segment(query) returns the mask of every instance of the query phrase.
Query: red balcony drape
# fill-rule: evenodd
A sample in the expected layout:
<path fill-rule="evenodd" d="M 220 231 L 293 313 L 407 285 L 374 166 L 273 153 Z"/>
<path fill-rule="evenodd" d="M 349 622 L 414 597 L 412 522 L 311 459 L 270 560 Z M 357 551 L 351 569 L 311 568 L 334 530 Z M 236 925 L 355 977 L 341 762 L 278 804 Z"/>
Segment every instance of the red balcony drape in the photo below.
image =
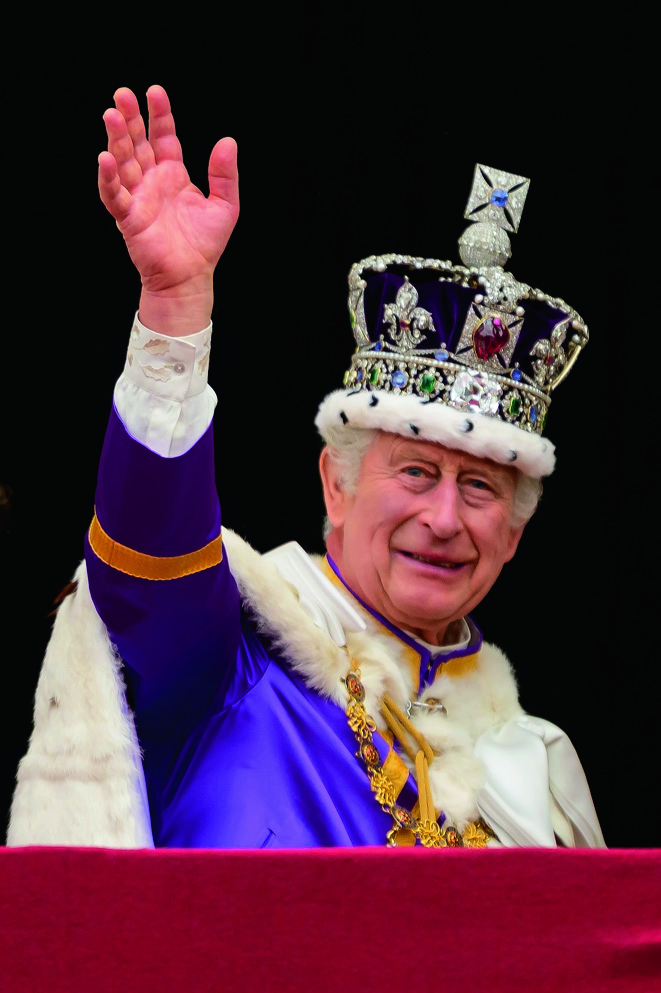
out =
<path fill-rule="evenodd" d="M 0 850 L 0 940 L 3 944 L 0 985 L 4 993 L 203 993 L 221 991 L 248 993 L 350 993 L 364 991 L 520 993 L 648 993 L 661 988 L 661 851 L 440 850 L 342 849 L 282 852 L 170 850 L 128 852 L 92 849 L 29 848 Z"/>

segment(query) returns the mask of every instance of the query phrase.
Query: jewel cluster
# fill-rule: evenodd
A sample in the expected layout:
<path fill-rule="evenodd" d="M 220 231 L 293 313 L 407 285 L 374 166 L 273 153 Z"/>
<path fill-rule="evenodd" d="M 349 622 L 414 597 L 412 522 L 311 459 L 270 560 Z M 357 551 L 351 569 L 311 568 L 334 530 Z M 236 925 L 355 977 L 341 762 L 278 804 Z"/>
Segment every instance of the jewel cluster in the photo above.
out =
<path fill-rule="evenodd" d="M 443 349 L 438 350 L 433 358 L 415 357 L 395 352 L 385 352 L 377 347 L 382 342 L 377 342 L 371 349 L 358 351 L 353 357 L 351 367 L 344 376 L 344 385 L 349 389 L 381 390 L 398 395 L 414 395 L 426 402 L 439 402 L 461 411 L 472 412 L 501 419 L 527 431 L 541 434 L 546 422 L 550 398 L 534 387 L 523 382 L 519 370 L 513 370 L 511 378 L 484 373 L 452 361 L 450 353 Z"/>

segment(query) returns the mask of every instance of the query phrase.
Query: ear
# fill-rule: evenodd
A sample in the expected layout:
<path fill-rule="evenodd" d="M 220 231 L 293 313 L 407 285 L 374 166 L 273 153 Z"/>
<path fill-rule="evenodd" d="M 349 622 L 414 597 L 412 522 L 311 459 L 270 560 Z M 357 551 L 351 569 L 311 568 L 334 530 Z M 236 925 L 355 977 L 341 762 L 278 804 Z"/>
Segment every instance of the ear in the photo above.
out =
<path fill-rule="evenodd" d="M 509 562 L 513 557 L 517 549 L 520 539 L 525 528 L 525 523 L 515 528 L 511 526 L 510 533 L 505 560 L 505 562 Z"/>
<path fill-rule="evenodd" d="M 338 469 L 336 464 L 331 457 L 328 448 L 326 447 L 321 451 L 319 466 L 327 515 L 334 528 L 340 528 L 344 524 L 350 500 L 340 483 Z"/>

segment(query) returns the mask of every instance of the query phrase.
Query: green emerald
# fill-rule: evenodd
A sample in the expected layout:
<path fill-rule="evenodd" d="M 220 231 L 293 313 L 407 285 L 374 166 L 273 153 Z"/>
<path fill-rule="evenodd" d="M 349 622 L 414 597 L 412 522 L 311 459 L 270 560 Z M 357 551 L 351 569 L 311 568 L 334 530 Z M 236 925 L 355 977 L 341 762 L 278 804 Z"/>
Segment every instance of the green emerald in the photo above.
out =
<path fill-rule="evenodd" d="M 521 411 L 521 401 L 518 397 L 514 396 L 510 399 L 509 409 L 509 413 L 513 416 L 518 416 Z"/>
<path fill-rule="evenodd" d="M 369 377 L 369 381 L 371 385 L 375 385 L 378 383 L 380 376 L 380 371 L 379 367 L 374 366 L 370 372 Z"/>
<path fill-rule="evenodd" d="M 343 385 L 345 385 L 346 387 L 350 374 L 351 370 L 347 370 L 344 374 L 343 379 Z"/>
<path fill-rule="evenodd" d="M 423 375 L 421 380 L 420 387 L 421 391 L 426 392 L 433 392 L 435 387 L 435 379 L 434 375 L 428 374 Z"/>
<path fill-rule="evenodd" d="M 546 428 L 547 420 L 548 416 L 548 412 L 545 412 L 544 415 L 542 422 L 542 430 L 543 432 Z"/>
<path fill-rule="evenodd" d="M 351 328 L 354 329 L 356 324 L 356 315 L 354 311 L 350 310 L 349 312 Z"/>

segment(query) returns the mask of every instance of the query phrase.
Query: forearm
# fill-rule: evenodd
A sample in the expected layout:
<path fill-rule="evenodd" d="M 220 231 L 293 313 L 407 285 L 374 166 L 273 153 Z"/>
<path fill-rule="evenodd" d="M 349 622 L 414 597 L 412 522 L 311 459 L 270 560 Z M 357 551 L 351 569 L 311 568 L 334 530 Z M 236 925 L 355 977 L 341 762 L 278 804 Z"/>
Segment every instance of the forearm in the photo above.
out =
<path fill-rule="evenodd" d="M 216 399 L 207 382 L 212 327 L 182 339 L 159 335 L 136 319 L 132 327 L 125 368 L 115 388 L 115 407 L 111 415 L 100 461 L 96 499 L 96 521 L 90 532 L 86 551 L 92 596 L 99 613 L 127 665 L 129 686 L 134 690 L 134 706 L 144 726 L 167 723 L 169 709 L 183 713 L 210 700 L 233 661 L 239 622 L 238 594 L 226 562 L 220 560 L 220 512 L 216 489 L 211 419 Z"/>

